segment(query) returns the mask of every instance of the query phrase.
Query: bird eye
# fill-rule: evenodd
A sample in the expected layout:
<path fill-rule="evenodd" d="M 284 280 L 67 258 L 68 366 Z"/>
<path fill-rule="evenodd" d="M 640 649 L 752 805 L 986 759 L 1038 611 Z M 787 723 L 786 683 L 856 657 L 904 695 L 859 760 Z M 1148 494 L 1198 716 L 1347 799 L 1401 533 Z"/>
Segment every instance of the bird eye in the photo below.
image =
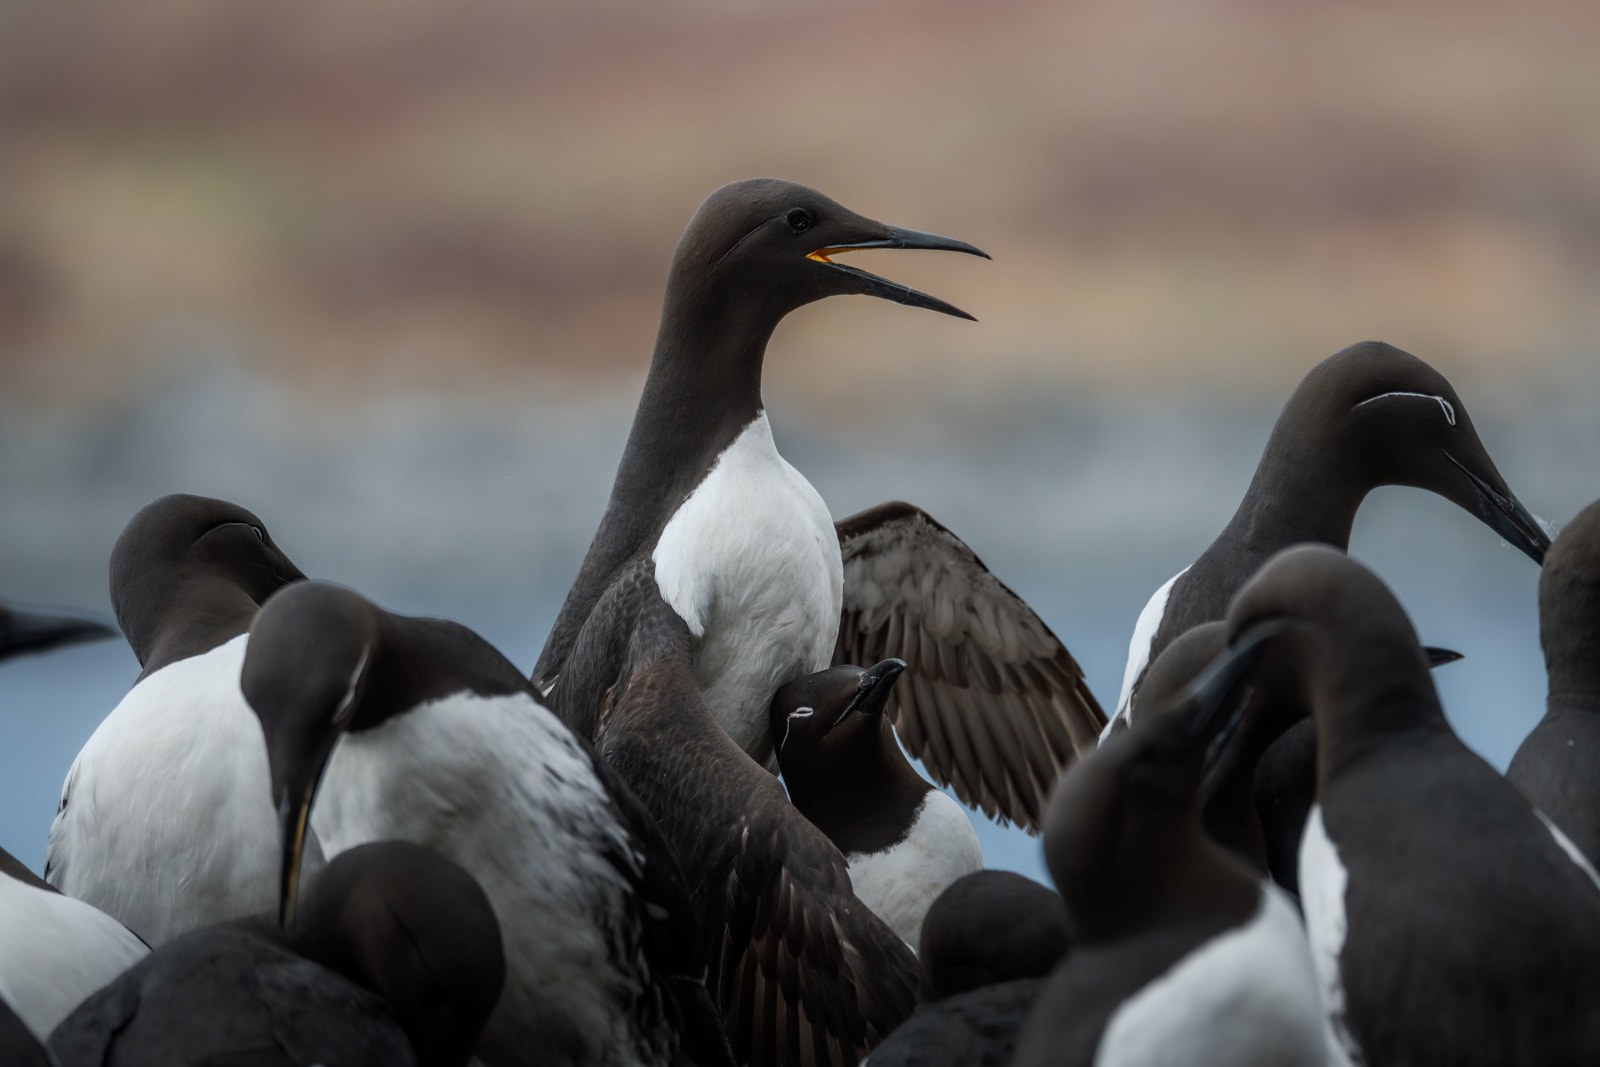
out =
<path fill-rule="evenodd" d="M 797 208 L 790 211 L 786 217 L 786 222 L 794 233 L 798 234 L 810 229 L 813 224 L 813 219 L 809 211 L 801 208 Z"/>
<path fill-rule="evenodd" d="M 265 535 L 264 530 L 260 527 L 252 524 L 249 528 L 260 542 L 265 543 Z"/>

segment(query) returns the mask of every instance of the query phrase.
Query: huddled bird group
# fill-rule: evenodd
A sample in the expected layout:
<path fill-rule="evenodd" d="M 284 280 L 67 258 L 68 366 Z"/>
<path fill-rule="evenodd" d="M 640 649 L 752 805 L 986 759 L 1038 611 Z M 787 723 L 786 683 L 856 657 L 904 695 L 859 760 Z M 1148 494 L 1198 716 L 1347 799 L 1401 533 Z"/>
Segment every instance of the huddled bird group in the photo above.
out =
<path fill-rule="evenodd" d="M 725 185 L 700 206 L 673 255 L 653 360 L 606 511 L 531 677 L 463 625 L 388 612 L 351 588 L 306 577 L 249 509 L 223 500 L 167 495 L 132 516 L 109 561 L 113 611 L 143 670 L 67 771 L 42 877 L 0 852 L 0 1060 L 6 1064 L 499 1065 L 1321 1065 L 1600 1064 L 1600 503 L 1552 538 L 1505 483 L 1450 382 L 1424 361 L 1383 343 L 1358 343 L 1314 365 L 1283 408 L 1243 502 L 1216 540 L 1153 596 L 1135 626 L 1120 697 L 1109 720 L 1057 636 L 956 535 L 917 507 L 895 501 L 835 522 L 815 488 L 778 453 L 760 394 L 764 348 L 785 314 L 827 296 L 861 294 L 968 318 L 954 305 L 835 260 L 859 248 L 982 251 L 962 241 L 876 223 L 803 186 L 767 178 Z M 1451 500 L 1542 566 L 1538 608 L 1550 682 L 1546 715 L 1502 776 L 1462 745 L 1446 721 L 1429 673 L 1458 654 L 1422 645 L 1393 593 L 1345 552 L 1362 499 L 1383 485 L 1416 486 Z M 985 869 L 969 813 L 938 785 L 986 815 L 1040 833 L 1054 888 Z M 0 609 L 0 658 L 115 633 L 78 618 Z"/>

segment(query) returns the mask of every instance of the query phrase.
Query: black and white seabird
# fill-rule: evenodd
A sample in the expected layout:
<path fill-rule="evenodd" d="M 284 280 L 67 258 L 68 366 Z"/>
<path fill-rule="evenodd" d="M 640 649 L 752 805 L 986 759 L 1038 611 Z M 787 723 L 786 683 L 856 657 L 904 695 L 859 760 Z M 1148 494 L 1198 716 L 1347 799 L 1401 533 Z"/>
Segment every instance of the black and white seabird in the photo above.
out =
<path fill-rule="evenodd" d="M 1155 592 L 1135 623 L 1113 726 L 1123 716 L 1148 664 L 1175 638 L 1197 624 L 1222 618 L 1232 595 L 1275 553 L 1297 543 L 1321 543 L 1347 550 L 1355 516 L 1366 495 L 1380 486 L 1399 485 L 1429 490 L 1467 510 L 1536 562 L 1542 562 L 1551 540 L 1542 525 L 1513 495 L 1477 434 L 1463 403 L 1444 376 L 1420 359 L 1382 342 L 1361 342 L 1330 356 L 1311 370 L 1289 398 L 1274 427 L 1252 481 L 1234 516 L 1216 540 L 1190 565 Z"/>
<path fill-rule="evenodd" d="M 1298 896 L 1297 861 L 1303 826 L 1314 802 L 1316 783 L 1315 728 L 1303 695 L 1270 658 L 1255 668 L 1249 693 L 1225 759 L 1210 770 L 1202 819 L 1210 837 L 1262 877 L 1272 877 L 1285 891 Z M 1198 625 L 1170 642 L 1151 665 L 1134 699 L 1134 722 L 1179 703 L 1184 690 L 1227 648 L 1227 623 L 1219 620 Z M 1425 649 L 1431 667 L 1460 660 L 1460 653 L 1432 647 Z"/>
<path fill-rule="evenodd" d="M 1546 713 L 1513 756 L 1505 776 L 1551 819 L 1592 863 L 1600 865 L 1600 501 L 1589 505 L 1562 530 L 1548 556 L 1539 583 L 1540 633 L 1548 677 Z"/>
<path fill-rule="evenodd" d="M 145 943 L 114 919 L 90 905 L 59 893 L 4 850 L 0 850 L 0 1000 L 15 1012 L 36 1039 L 44 1042 L 53 1028 L 86 998 L 150 952 Z"/>
<path fill-rule="evenodd" d="M 1250 663 L 1244 657 L 1197 679 L 1179 708 L 1161 712 L 1112 737 L 1065 775 L 1054 797 L 1045 836 L 1046 861 L 1062 897 L 1073 942 L 1069 953 L 1047 981 L 1017 1042 L 1014 1064 L 1118 1067 L 1178 1063 L 1310 1067 L 1324 1062 L 1320 1007 L 1303 928 L 1292 901 L 1274 885 L 1248 871 L 1207 837 L 1200 820 L 1204 784 L 1237 728 L 1240 677 Z"/>
<path fill-rule="evenodd" d="M 882 709 L 906 664 L 893 658 L 866 669 L 843 665 L 787 684 L 773 697 L 771 727 L 779 764 L 791 802 L 846 856 L 854 894 L 911 946 L 919 945 L 923 917 L 937 896 L 958 879 L 982 868 L 983 857 L 976 833 L 961 806 L 918 775 L 901 750 Z"/>
<path fill-rule="evenodd" d="M 696 674 L 715 720 L 759 763 L 771 763 L 767 707 L 778 686 L 831 665 L 899 657 L 911 664 L 904 713 L 891 712 L 913 752 L 967 801 L 1033 826 L 1058 768 L 1073 756 L 1072 738 L 1098 732 L 1103 716 L 1081 685 L 1081 672 L 1042 624 L 993 579 L 957 570 L 941 581 L 948 558 L 916 559 L 934 525 L 903 521 L 902 504 L 851 519 L 837 530 L 817 490 L 777 452 L 760 391 L 768 338 L 788 312 L 831 295 L 863 294 L 970 319 L 951 304 L 832 260 L 836 254 L 865 249 L 932 249 L 986 255 L 971 244 L 874 222 L 805 187 L 772 178 L 733 182 L 711 194 L 690 221 L 672 259 L 655 352 L 605 514 L 533 673 L 534 682 L 578 733 L 592 736 L 593 714 L 603 690 L 580 689 L 565 668 L 583 627 L 619 574 L 639 558 L 651 560 L 660 593 L 690 629 Z M 1004 766 L 976 758 L 963 733 L 1001 734 L 1020 729 L 1017 745 L 992 744 L 989 751 L 1014 762 Z M 859 589 L 847 563 L 853 539 L 873 563 L 868 587 Z M 865 657 L 854 644 L 862 634 L 882 645 L 886 625 L 890 646 Z M 1035 721 L 1041 706 L 1051 721 Z"/>
<path fill-rule="evenodd" d="M 1318 750 L 1317 803 L 1308 819 L 1300 852 L 1301 899 L 1325 1011 L 1328 1061 L 1335 1064 L 1446 1063 L 1458 1066 L 1600 1062 L 1600 879 L 1581 853 L 1511 785 L 1456 737 L 1442 711 L 1425 656 L 1403 609 L 1378 577 L 1334 549 L 1308 544 L 1279 553 L 1240 591 L 1227 612 L 1231 651 L 1268 642 L 1274 658 L 1287 655 L 1316 722 Z"/>
<path fill-rule="evenodd" d="M 434 848 L 472 873 L 487 893 L 503 931 L 508 968 L 505 990 L 477 1048 L 484 1064 L 667 1064 L 680 1052 L 701 1064 L 727 1063 L 727 1049 L 703 981 L 705 967 L 695 917 L 682 876 L 653 823 L 611 771 L 541 703 L 529 680 L 482 638 L 454 622 L 389 614 L 347 588 L 308 581 L 284 590 L 266 604 L 253 624 L 240 684 L 265 733 L 273 798 L 282 821 L 282 902 L 292 922 L 300 856 L 309 819 L 331 856 L 370 841 L 403 840 Z"/>
<path fill-rule="evenodd" d="M 711 717 L 694 674 L 689 629 L 661 596 L 644 558 L 618 576 L 595 614 L 609 622 L 605 634 L 588 625 L 570 666 L 588 681 L 588 664 L 623 663 L 598 714 L 598 748 L 605 761 L 620 774 L 660 825 L 691 885 L 708 951 L 711 987 L 737 1061 L 758 1067 L 852 1065 L 912 1012 L 917 967 L 911 949 L 856 897 L 844 855 L 788 801 L 778 780 L 741 750 Z"/>
<path fill-rule="evenodd" d="M 94 620 L 61 614 L 24 609 L 0 603 L 0 661 L 22 655 L 80 643 L 101 640 L 117 636 L 117 631 Z"/>
<path fill-rule="evenodd" d="M 250 621 L 269 594 L 305 577 L 274 543 L 259 517 L 236 505 L 200 496 L 174 495 L 160 498 L 136 514 L 115 544 L 110 563 L 111 599 L 119 623 L 143 669 L 132 689 L 99 725 L 70 767 L 49 837 L 45 879 L 68 895 L 94 904 L 156 946 L 189 929 L 268 910 L 276 899 L 277 831 L 259 725 L 238 688 Z"/>
<path fill-rule="evenodd" d="M 1071 948 L 1060 895 L 1033 881 L 1010 871 L 986 870 L 970 874 L 951 885 L 928 909 L 919 949 L 919 1004 L 917 1012 L 877 1047 L 867 1062 L 872 1067 L 1002 1067 L 1010 1062 L 1017 1036 L 1045 979 Z"/>
<path fill-rule="evenodd" d="M 271 915 L 191 931 L 164 946 L 83 1003 L 52 1033 L 49 1046 L 63 1067 L 171 1067 L 179 1064 L 248 1063 L 257 1067 L 302 1067 L 322 1063 L 353 1067 L 465 1067 L 503 986 L 506 970 L 499 927 L 484 891 L 464 870 L 429 849 L 394 841 L 353 848 L 331 861 L 307 886 L 293 930 L 281 931 Z"/>

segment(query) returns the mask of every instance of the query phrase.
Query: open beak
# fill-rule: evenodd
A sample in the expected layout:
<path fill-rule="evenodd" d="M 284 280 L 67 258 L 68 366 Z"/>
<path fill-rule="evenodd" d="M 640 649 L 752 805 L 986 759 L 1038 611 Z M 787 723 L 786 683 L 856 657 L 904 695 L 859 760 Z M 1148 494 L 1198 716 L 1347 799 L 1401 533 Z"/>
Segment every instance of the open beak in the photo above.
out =
<path fill-rule="evenodd" d="M 1471 482 L 1478 493 L 1477 512 L 1481 520 L 1514 547 L 1542 566 L 1552 541 L 1536 518 L 1509 492 L 1502 494 L 1449 453 L 1445 452 L 1446 458 L 1456 465 Z"/>
<path fill-rule="evenodd" d="M 97 621 L 54 614 L 0 609 L 0 660 L 21 654 L 44 651 L 56 647 L 105 639 L 117 636 L 118 631 Z"/>
<path fill-rule="evenodd" d="M 882 712 L 888 700 L 895 681 L 906 668 L 906 662 L 895 657 L 880 662 L 864 672 L 855 695 L 848 705 L 832 725 L 836 726 L 854 711 L 865 715 L 875 715 Z"/>
<path fill-rule="evenodd" d="M 821 247 L 808 254 L 809 259 L 833 269 L 853 276 L 859 284 L 859 292 L 909 306 L 923 308 L 976 322 L 974 316 L 951 304 L 911 288 L 851 266 L 834 262 L 831 257 L 837 254 L 868 249 L 914 249 L 955 251 L 991 259 L 987 253 L 968 243 L 934 234 L 890 227 L 885 237 Z"/>

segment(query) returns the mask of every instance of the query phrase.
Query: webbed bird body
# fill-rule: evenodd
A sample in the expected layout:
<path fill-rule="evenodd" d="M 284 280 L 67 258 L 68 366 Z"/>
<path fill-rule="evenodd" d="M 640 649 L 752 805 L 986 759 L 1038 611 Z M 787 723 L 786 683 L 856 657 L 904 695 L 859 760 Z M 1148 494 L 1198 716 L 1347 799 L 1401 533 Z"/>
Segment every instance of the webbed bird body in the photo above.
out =
<path fill-rule="evenodd" d="M 1228 612 L 1230 650 L 1265 634 L 1276 662 L 1281 656 L 1316 719 L 1318 764 L 1317 798 L 1300 847 L 1299 882 L 1312 953 L 1322 991 L 1328 1056 L 1333 1063 L 1449 1063 L 1459 1065 L 1583 1063 L 1600 1061 L 1600 1017 L 1591 1009 L 1600 993 L 1600 882 L 1581 854 L 1504 779 L 1456 738 L 1445 718 L 1428 672 L 1429 663 L 1401 606 L 1374 575 L 1342 554 L 1322 546 L 1300 546 L 1277 555 L 1236 597 Z"/>
<path fill-rule="evenodd" d="M 268 537 L 260 519 L 238 506 L 201 497 L 169 495 L 140 510 L 119 539 L 111 561 L 112 599 L 119 621 L 144 670 L 134 687 L 98 726 L 69 769 L 50 836 L 44 875 L 52 885 L 103 910 L 156 946 L 190 929 L 270 909 L 276 893 L 276 825 L 259 727 L 238 687 L 250 621 L 269 594 L 304 577 Z M 312 842 L 313 862 L 321 855 Z"/>
<path fill-rule="evenodd" d="M 406 840 L 436 848 L 479 880 L 501 923 L 508 963 L 507 984 L 478 1048 L 485 1064 L 666 1064 L 682 1050 L 709 1063 L 724 1062 L 726 1047 L 710 1016 L 695 922 L 681 877 L 648 817 L 587 745 L 556 720 L 518 670 L 478 636 L 451 622 L 394 615 L 339 587 L 311 582 L 279 595 L 260 613 L 243 673 L 243 688 L 265 731 L 285 840 L 286 899 L 292 902 L 296 851 L 308 818 L 332 854 L 373 840 Z"/>
<path fill-rule="evenodd" d="M 661 598 L 645 560 L 620 577 L 577 643 L 571 668 L 585 678 L 589 663 L 624 663 L 596 717 L 598 750 L 658 821 L 691 885 L 710 959 L 709 981 L 737 1062 L 761 1065 L 852 1065 L 910 1012 L 914 1000 L 915 962 L 909 948 L 853 894 L 845 858 L 788 801 L 776 779 L 735 745 L 707 711 L 692 669 L 689 635 L 681 620 Z"/>

